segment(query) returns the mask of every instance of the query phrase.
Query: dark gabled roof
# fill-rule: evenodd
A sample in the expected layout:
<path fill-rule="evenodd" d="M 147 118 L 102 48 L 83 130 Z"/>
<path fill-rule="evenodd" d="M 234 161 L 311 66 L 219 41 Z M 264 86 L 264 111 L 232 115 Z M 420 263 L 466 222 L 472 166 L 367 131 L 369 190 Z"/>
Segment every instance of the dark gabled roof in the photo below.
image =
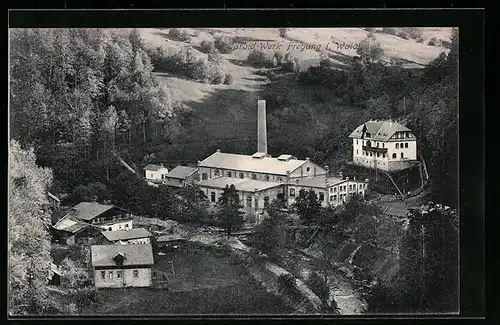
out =
<path fill-rule="evenodd" d="M 123 263 L 124 266 L 140 265 L 153 265 L 154 263 L 152 248 L 151 244 L 136 244 L 134 245 L 91 245 L 91 251 L 92 263 L 93 267 L 100 266 L 112 266 L 116 265 L 114 258 L 119 254 L 121 254 L 125 257 Z"/>
<path fill-rule="evenodd" d="M 114 205 L 105 205 L 94 202 L 82 202 L 70 209 L 69 214 L 81 220 L 89 221 L 102 214 L 114 208 Z"/>
<path fill-rule="evenodd" d="M 411 130 L 404 126 L 399 123 L 391 121 L 374 121 L 370 120 L 359 126 L 348 136 L 354 138 L 360 138 L 364 135 L 363 132 L 365 130 L 371 134 L 371 137 L 366 139 L 378 141 L 386 141 L 392 137 L 396 132 L 411 132 Z"/>
<path fill-rule="evenodd" d="M 182 166 L 176 166 L 176 167 L 166 174 L 165 177 L 169 178 L 184 179 L 185 179 L 190 176 L 198 170 L 198 169 L 194 167 Z"/>
<path fill-rule="evenodd" d="M 149 231 L 143 228 L 136 228 L 127 230 L 107 231 L 103 231 L 102 234 L 110 241 L 127 240 L 141 238 L 151 237 L 152 235 Z"/>
<path fill-rule="evenodd" d="M 160 165 L 158 165 L 150 164 L 143 168 L 145 169 L 143 170 L 156 171 L 166 168 Z"/>

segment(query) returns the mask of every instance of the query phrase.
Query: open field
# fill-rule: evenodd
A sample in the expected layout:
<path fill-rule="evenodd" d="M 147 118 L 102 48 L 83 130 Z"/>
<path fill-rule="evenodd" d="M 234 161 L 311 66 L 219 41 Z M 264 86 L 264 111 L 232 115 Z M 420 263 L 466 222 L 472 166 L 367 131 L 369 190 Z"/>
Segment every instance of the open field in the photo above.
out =
<path fill-rule="evenodd" d="M 99 303 L 85 309 L 84 314 L 142 315 L 149 314 L 284 314 L 293 312 L 282 303 L 279 299 L 268 293 L 252 279 L 243 266 L 236 264 L 228 257 L 211 252 L 197 245 L 190 244 L 180 246 L 175 252 L 162 256 L 155 254 L 155 264 L 154 269 L 159 275 L 159 271 L 164 271 L 168 278 L 168 289 L 146 288 L 104 289 L 99 290 Z M 173 258 L 175 274 L 172 273 L 172 268 L 170 262 Z"/>

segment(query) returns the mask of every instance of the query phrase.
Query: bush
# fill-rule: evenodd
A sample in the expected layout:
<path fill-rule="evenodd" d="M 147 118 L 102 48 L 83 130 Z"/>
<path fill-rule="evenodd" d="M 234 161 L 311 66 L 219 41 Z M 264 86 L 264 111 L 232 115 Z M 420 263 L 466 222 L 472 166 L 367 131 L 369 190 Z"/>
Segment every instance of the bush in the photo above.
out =
<path fill-rule="evenodd" d="M 221 53 L 225 54 L 229 53 L 233 50 L 232 43 L 231 39 L 229 37 L 225 36 L 220 36 L 215 39 L 214 44 L 215 48 Z"/>
<path fill-rule="evenodd" d="M 281 274 L 278 278 L 278 284 L 281 289 L 290 293 L 296 291 L 297 287 L 296 286 L 296 281 L 294 277 L 289 273 L 285 273 L 287 274 Z"/>
<path fill-rule="evenodd" d="M 208 61 L 213 63 L 215 64 L 219 64 L 221 62 L 222 58 L 222 57 L 218 51 L 216 50 L 213 52 L 208 53 Z"/>
<path fill-rule="evenodd" d="M 420 37 L 416 39 L 416 42 L 419 43 L 423 43 L 423 39 L 424 38 Z"/>
<path fill-rule="evenodd" d="M 280 37 L 285 38 L 286 38 L 288 30 L 288 28 L 280 28 L 278 29 Z"/>
<path fill-rule="evenodd" d="M 422 31 L 418 28 L 406 28 L 405 30 L 408 36 L 413 39 L 418 39 L 422 37 Z"/>
<path fill-rule="evenodd" d="M 225 84 L 229 85 L 233 83 L 233 78 L 232 74 L 227 73 L 224 78 L 224 84 Z"/>
<path fill-rule="evenodd" d="M 294 58 L 284 62 L 282 65 L 282 70 L 286 72 L 299 72 L 300 70 L 300 64 L 298 59 L 296 58 Z"/>
<path fill-rule="evenodd" d="M 216 51 L 216 48 L 214 42 L 210 41 L 202 41 L 200 45 L 201 51 L 205 53 L 212 53 Z"/>
<path fill-rule="evenodd" d="M 440 45 L 438 39 L 435 37 L 434 37 L 430 39 L 428 43 L 429 46 L 438 46 Z"/>
<path fill-rule="evenodd" d="M 268 67 L 272 66 L 272 59 L 267 56 L 263 51 L 253 49 L 249 54 L 247 58 L 247 61 L 252 65 L 258 67 Z"/>
<path fill-rule="evenodd" d="M 376 32 L 376 29 L 374 28 L 364 28 L 364 30 L 370 33 L 372 33 Z"/>
<path fill-rule="evenodd" d="M 276 59 L 276 62 L 279 67 L 283 62 L 284 58 L 284 57 L 283 53 L 278 51 L 276 51 L 273 58 Z"/>
<path fill-rule="evenodd" d="M 332 61 L 328 58 L 323 58 L 321 59 L 320 60 L 320 65 L 319 63 L 320 67 L 321 67 L 325 68 L 333 66 L 332 65 Z"/>
<path fill-rule="evenodd" d="M 171 28 L 173 29 L 170 29 L 168 34 L 171 39 L 184 42 L 189 40 L 189 37 L 187 33 L 186 32 L 176 28 Z"/>
<path fill-rule="evenodd" d="M 225 77 L 224 73 L 222 71 L 219 67 L 214 67 L 214 71 L 211 76 L 211 82 L 214 84 L 220 84 L 224 81 Z"/>
<path fill-rule="evenodd" d="M 384 27 L 383 29 L 382 27 L 382 33 L 384 33 L 397 36 L 398 30 L 397 28 L 388 28 Z"/>

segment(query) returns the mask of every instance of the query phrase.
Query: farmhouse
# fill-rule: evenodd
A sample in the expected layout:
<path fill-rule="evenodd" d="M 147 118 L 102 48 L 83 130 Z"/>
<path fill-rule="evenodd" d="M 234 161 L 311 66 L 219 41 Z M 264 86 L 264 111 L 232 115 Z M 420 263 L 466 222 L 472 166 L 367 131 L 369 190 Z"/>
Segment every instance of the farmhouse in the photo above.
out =
<path fill-rule="evenodd" d="M 392 171 L 405 169 L 411 167 L 417 160 L 417 139 L 410 129 L 398 123 L 391 121 L 386 121 L 370 120 L 356 128 L 349 136 L 353 142 L 353 163 L 359 165 L 370 168 L 376 168 L 387 171 Z"/>
<path fill-rule="evenodd" d="M 167 174 L 165 175 L 163 183 L 171 186 L 178 187 L 182 187 L 196 183 L 199 179 L 198 168 L 185 166 L 177 166 Z"/>
<path fill-rule="evenodd" d="M 136 228 L 134 229 L 125 230 L 109 231 L 103 231 L 102 234 L 105 240 L 105 243 L 110 244 L 120 244 L 124 245 L 129 244 L 150 244 L 152 235 L 150 232 L 143 228 Z"/>
<path fill-rule="evenodd" d="M 91 242 L 94 236 L 99 232 L 98 228 L 86 223 L 75 217 L 70 214 L 67 214 L 56 222 L 51 228 L 54 239 L 58 241 L 67 245 L 81 244 L 82 243 Z"/>
<path fill-rule="evenodd" d="M 324 177 L 305 178 L 292 180 L 288 185 L 288 205 L 294 204 L 296 198 L 299 194 L 300 190 L 306 190 L 304 191 L 314 190 L 323 207 L 330 206 L 335 206 L 346 202 L 352 195 L 356 194 L 364 198 L 368 189 L 368 179 L 362 180 L 351 179 L 348 177 L 330 177 L 322 176 Z"/>
<path fill-rule="evenodd" d="M 135 245 L 95 245 L 91 246 L 91 257 L 94 276 L 95 287 L 100 288 L 142 287 L 147 287 L 151 285 L 151 268 L 154 263 L 152 248 L 151 244 L 139 244 Z"/>
<path fill-rule="evenodd" d="M 162 181 L 168 173 L 168 169 L 163 166 L 163 164 L 159 165 L 150 164 L 145 167 L 144 168 L 145 173 L 145 177 L 147 180 L 156 181 Z"/>
<path fill-rule="evenodd" d="M 132 229 L 132 214 L 124 209 L 109 205 L 100 204 L 95 202 L 82 202 L 71 208 L 67 215 L 73 216 L 80 220 L 98 227 L 109 231 L 125 229 Z"/>

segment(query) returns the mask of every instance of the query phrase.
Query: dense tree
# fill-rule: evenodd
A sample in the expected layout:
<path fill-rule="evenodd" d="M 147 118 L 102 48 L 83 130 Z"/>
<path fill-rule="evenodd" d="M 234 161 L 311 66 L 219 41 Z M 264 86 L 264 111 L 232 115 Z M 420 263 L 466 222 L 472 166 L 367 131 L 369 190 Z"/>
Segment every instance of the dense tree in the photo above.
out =
<path fill-rule="evenodd" d="M 286 236 L 287 236 L 284 222 L 287 215 L 280 211 L 281 207 L 281 202 L 277 200 L 273 200 L 269 205 L 267 209 L 267 216 L 257 227 L 254 235 L 252 238 L 252 244 L 255 248 L 273 258 L 279 257 L 287 245 Z"/>
<path fill-rule="evenodd" d="M 321 212 L 321 204 L 314 190 L 304 191 L 306 190 L 301 189 L 293 204 L 292 208 L 295 210 L 302 222 L 309 225 L 313 222 L 320 216 Z"/>
<path fill-rule="evenodd" d="M 50 216 L 41 208 L 47 203 L 46 192 L 52 182 L 52 174 L 49 169 L 38 167 L 35 162 L 35 157 L 33 149 L 23 150 L 17 141 L 12 140 L 10 144 L 9 163 L 9 236 L 8 244 L 9 252 L 9 312 L 16 315 L 29 314 L 41 314 L 51 305 L 47 290 L 47 285 L 50 275 L 51 265 L 49 229 L 50 223 Z"/>
<path fill-rule="evenodd" d="M 231 184 L 230 186 L 226 186 L 223 191 L 218 200 L 217 205 L 218 210 L 217 213 L 220 225 L 225 229 L 228 239 L 232 231 L 240 228 L 243 224 L 243 218 L 241 210 L 240 212 L 241 205 L 238 193 L 235 187 Z"/>
<path fill-rule="evenodd" d="M 374 34 L 370 33 L 370 34 L 358 44 L 358 48 L 356 49 L 356 53 L 360 56 L 362 60 L 365 64 L 369 65 L 381 59 L 384 53 L 384 52 L 380 44 L 376 39 Z"/>

